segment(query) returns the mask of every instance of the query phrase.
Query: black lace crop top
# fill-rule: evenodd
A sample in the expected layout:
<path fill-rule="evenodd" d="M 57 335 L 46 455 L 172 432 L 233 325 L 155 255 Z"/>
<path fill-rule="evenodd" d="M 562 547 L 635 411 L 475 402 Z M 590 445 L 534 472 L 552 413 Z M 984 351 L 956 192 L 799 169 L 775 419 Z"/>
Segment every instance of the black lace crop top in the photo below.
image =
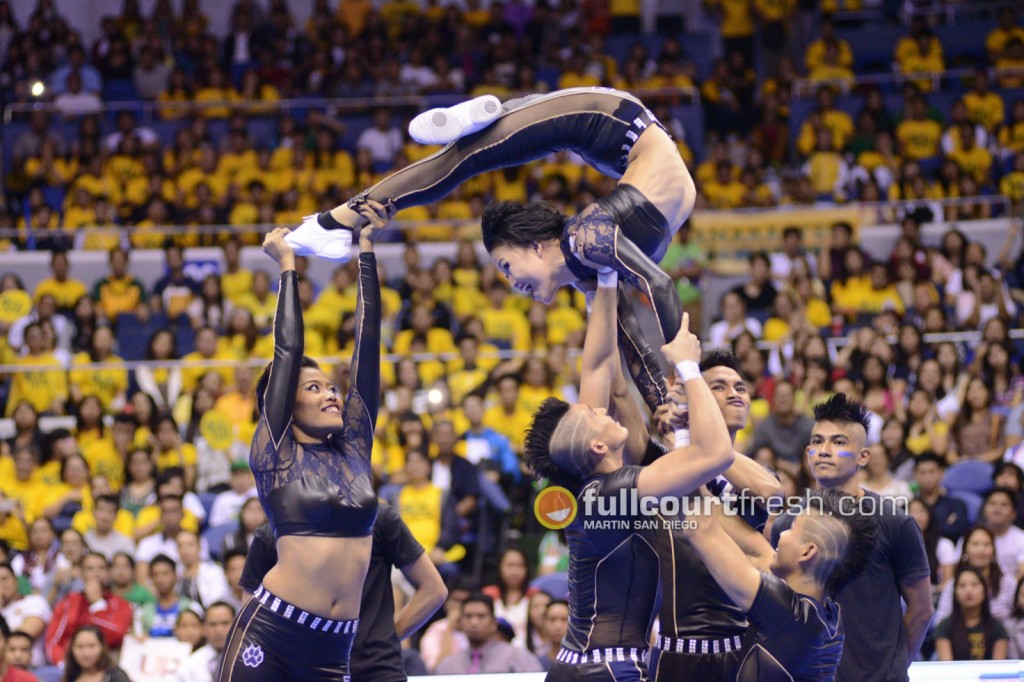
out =
<path fill-rule="evenodd" d="M 381 318 L 380 291 L 375 257 L 371 252 L 359 255 L 359 292 L 356 322 L 355 350 L 351 365 L 352 384 L 342 406 L 344 423 L 342 430 L 320 444 L 296 443 L 291 428 L 304 348 L 302 312 L 299 301 L 297 275 L 293 270 L 282 274 L 274 328 L 275 347 L 271 373 L 263 399 L 263 408 L 251 448 L 250 461 L 260 500 L 276 538 L 286 535 L 341 537 L 371 536 L 377 510 L 377 499 L 372 486 L 370 459 L 380 394 L 380 336 Z"/>

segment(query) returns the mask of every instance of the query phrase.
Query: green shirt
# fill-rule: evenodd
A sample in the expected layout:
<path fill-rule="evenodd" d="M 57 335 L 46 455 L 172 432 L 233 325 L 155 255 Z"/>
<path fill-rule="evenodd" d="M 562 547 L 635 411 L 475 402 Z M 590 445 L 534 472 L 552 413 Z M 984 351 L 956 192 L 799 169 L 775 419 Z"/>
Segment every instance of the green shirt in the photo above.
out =
<path fill-rule="evenodd" d="M 660 264 L 663 269 L 670 271 L 683 266 L 692 265 L 699 265 L 703 267 L 707 263 L 706 253 L 692 241 L 686 244 L 682 244 L 674 240 L 668 247 Z M 684 277 L 676 281 L 677 292 L 684 305 L 700 299 L 700 292 L 696 285 L 697 281 L 692 281 L 688 278 Z"/>

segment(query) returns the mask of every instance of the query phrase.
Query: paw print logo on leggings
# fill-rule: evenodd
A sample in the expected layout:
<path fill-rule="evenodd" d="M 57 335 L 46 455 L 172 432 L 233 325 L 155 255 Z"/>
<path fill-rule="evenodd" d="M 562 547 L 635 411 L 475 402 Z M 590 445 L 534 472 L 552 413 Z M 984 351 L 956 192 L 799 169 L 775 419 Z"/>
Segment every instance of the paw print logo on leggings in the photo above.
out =
<path fill-rule="evenodd" d="M 255 644 L 251 644 L 244 649 L 241 656 L 243 664 L 252 668 L 256 668 L 264 661 L 264 654 L 261 647 Z"/>

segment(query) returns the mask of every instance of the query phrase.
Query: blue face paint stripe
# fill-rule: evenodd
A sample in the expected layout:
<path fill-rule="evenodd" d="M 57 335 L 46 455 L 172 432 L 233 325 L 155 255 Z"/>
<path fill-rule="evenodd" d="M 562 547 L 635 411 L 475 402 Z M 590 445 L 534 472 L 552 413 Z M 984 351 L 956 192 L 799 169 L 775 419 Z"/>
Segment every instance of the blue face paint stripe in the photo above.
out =
<path fill-rule="evenodd" d="M 839 450 L 837 454 L 841 457 L 855 457 L 856 453 L 849 451 L 843 450 Z"/>
<path fill-rule="evenodd" d="M 817 451 L 813 449 L 808 449 L 808 456 L 814 457 L 817 453 Z"/>

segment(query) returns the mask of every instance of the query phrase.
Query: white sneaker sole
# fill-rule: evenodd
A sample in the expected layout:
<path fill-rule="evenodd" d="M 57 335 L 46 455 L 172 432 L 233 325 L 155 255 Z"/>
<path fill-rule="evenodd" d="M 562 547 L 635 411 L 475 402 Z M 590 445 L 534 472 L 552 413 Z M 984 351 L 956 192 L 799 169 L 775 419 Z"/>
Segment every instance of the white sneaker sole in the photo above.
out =
<path fill-rule="evenodd" d="M 501 101 L 493 95 L 485 95 L 447 108 L 437 108 L 429 110 L 415 117 L 409 124 L 410 137 L 422 144 L 447 144 L 464 136 L 483 129 L 495 121 L 502 113 Z"/>
<path fill-rule="evenodd" d="M 296 255 L 305 256 L 313 256 L 346 263 L 351 258 L 352 230 L 346 228 L 331 230 L 324 229 L 317 221 L 317 215 L 306 217 L 301 225 L 284 237 L 284 241 L 293 249 Z"/>

